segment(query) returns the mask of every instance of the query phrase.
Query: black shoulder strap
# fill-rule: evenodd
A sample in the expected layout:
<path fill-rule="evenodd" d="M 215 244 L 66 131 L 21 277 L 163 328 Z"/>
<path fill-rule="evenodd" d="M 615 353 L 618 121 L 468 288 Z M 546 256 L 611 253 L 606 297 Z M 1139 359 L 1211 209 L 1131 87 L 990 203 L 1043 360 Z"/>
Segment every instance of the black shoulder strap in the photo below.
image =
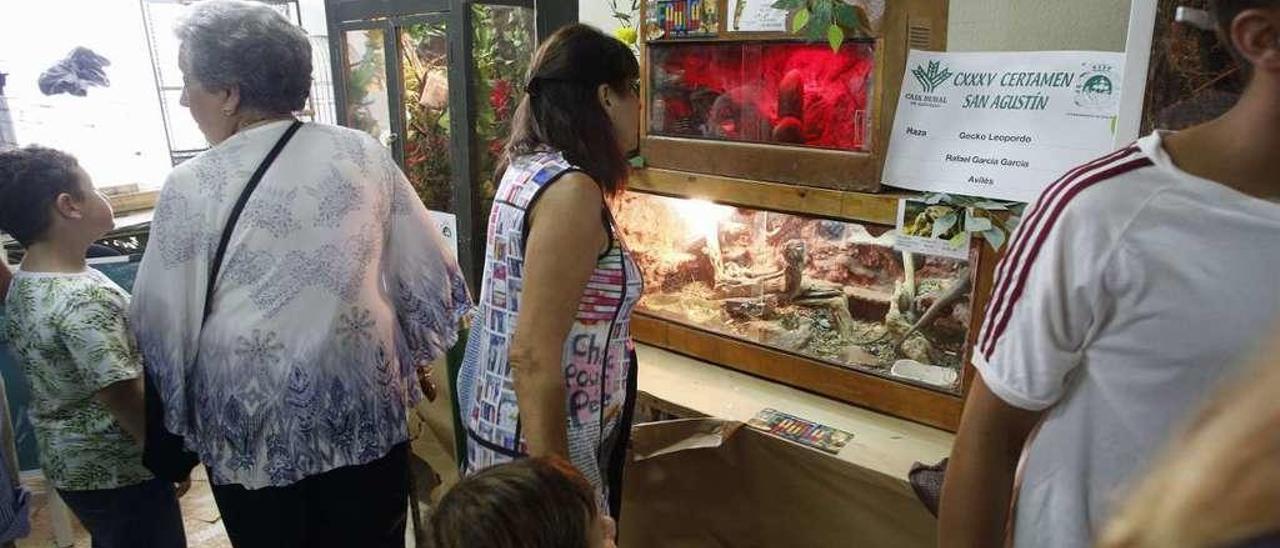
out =
<path fill-rule="evenodd" d="M 295 120 L 280 138 L 258 167 L 244 188 L 233 208 L 221 234 L 220 240 L 210 268 L 204 303 L 203 319 L 207 320 L 212 310 L 212 298 L 225 252 L 232 234 L 240 216 L 247 202 L 267 171 L 288 142 L 304 123 Z"/>

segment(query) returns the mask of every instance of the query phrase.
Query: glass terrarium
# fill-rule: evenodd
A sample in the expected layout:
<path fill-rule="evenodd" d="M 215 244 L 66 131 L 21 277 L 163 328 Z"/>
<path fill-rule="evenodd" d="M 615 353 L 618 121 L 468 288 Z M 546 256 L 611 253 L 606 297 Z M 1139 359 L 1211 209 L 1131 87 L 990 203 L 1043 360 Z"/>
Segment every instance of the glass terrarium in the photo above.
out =
<path fill-rule="evenodd" d="M 374 2 L 355 0 L 325 0 L 325 11 L 332 40 L 330 44 L 340 124 L 366 131 L 387 146 L 428 208 L 454 217 L 438 216 L 445 223 L 456 222 L 458 256 L 474 289 L 482 275 L 486 225 L 495 189 L 494 174 L 540 33 L 577 19 L 577 4 L 528 0 L 416 0 L 412 2 Z"/>
<path fill-rule="evenodd" d="M 390 104 L 387 95 L 388 82 L 384 41 L 384 30 L 380 28 L 351 30 L 344 33 L 344 61 L 347 76 L 344 80 L 347 100 L 344 114 L 346 123 L 351 127 L 365 131 L 385 144 L 389 144 L 393 133 Z"/>
<path fill-rule="evenodd" d="M 473 149 L 478 152 L 473 179 L 477 184 L 480 201 L 477 210 L 480 216 L 476 223 L 477 227 L 487 227 L 489 215 L 497 188 L 496 167 L 501 158 L 516 108 L 519 103 L 535 45 L 535 14 L 533 8 L 478 4 L 472 6 L 473 14 L 474 51 L 472 57 L 472 100 L 475 107 Z"/>
<path fill-rule="evenodd" d="M 449 79 L 447 29 L 445 21 L 438 19 L 403 26 L 400 30 L 401 69 L 403 73 L 405 124 L 403 159 L 405 173 L 429 210 L 454 212 L 451 184 L 452 171 L 450 156 Z"/>
<path fill-rule="evenodd" d="M 845 191 L 878 192 L 883 166 L 909 49 L 944 50 L 948 0 L 845 0 L 793 13 L 772 7 L 775 2 L 643 0 L 641 6 L 645 114 L 640 148 L 647 167 L 763 182 L 782 183 Z"/>
<path fill-rule="evenodd" d="M 822 362 L 951 394 L 959 394 L 971 319 L 971 279 L 968 261 L 905 254 L 894 249 L 894 227 L 726 206 L 703 201 L 630 192 L 621 197 L 616 209 L 624 238 L 644 273 L 647 289 L 638 311 L 658 318 Z"/>
<path fill-rule="evenodd" d="M 649 46 L 650 63 L 649 134 L 703 139 L 791 145 L 851 151 L 869 151 L 870 135 L 868 112 L 875 62 L 874 43 L 849 41 L 835 51 L 829 45 L 780 41 L 760 42 L 654 43 Z"/>

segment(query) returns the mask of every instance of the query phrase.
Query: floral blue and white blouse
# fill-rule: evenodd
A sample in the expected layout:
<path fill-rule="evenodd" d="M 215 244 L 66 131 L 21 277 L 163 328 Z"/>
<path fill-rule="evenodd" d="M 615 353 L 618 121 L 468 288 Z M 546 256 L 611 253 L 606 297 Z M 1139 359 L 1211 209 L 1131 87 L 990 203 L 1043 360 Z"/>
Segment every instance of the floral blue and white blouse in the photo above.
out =
<path fill-rule="evenodd" d="M 407 439 L 406 412 L 421 396 L 415 369 L 437 358 L 456 342 L 459 321 L 471 304 L 461 272 L 415 192 L 386 149 L 362 132 L 319 124 L 305 124 L 284 149 L 249 200 L 230 239 L 213 296 L 212 314 L 201 326 L 206 285 L 215 248 L 232 207 L 256 167 L 290 124 L 280 121 L 245 130 L 176 168 L 169 177 L 156 207 L 147 250 L 136 280 L 131 319 L 147 364 L 165 402 L 165 424 L 199 454 L 214 482 L 255 488 L 284 485 L 343 466 L 370 463 Z"/>

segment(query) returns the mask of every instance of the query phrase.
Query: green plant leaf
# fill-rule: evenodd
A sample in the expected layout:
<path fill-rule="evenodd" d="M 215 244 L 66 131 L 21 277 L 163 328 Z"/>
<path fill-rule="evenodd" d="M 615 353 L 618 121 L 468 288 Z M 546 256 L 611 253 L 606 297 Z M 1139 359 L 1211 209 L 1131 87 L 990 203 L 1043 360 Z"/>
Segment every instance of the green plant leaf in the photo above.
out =
<path fill-rule="evenodd" d="M 984 232 L 992 229 L 993 225 L 990 219 L 985 217 L 969 216 L 966 225 L 966 231 L 971 232 Z"/>
<path fill-rule="evenodd" d="M 833 18 L 833 0 L 817 0 L 811 7 L 811 16 L 808 27 L 808 35 L 810 39 L 815 41 L 820 40 L 826 37 L 828 27 L 832 24 Z"/>
<path fill-rule="evenodd" d="M 844 41 L 845 33 L 839 25 L 833 24 L 828 27 L 827 35 L 829 44 L 833 50 L 838 52 Z"/>
<path fill-rule="evenodd" d="M 959 222 L 959 215 L 954 211 L 944 216 L 939 218 L 934 221 L 931 238 L 938 238 L 945 234 Z"/>
<path fill-rule="evenodd" d="M 999 229 L 993 228 L 993 229 L 983 232 L 983 237 L 991 246 L 995 251 L 999 251 L 1004 245 L 1006 241 L 1006 233 Z"/>
<path fill-rule="evenodd" d="M 963 231 L 952 237 L 949 241 L 949 245 L 953 248 L 957 249 L 963 247 L 967 242 L 969 237 L 968 233 Z"/>
<path fill-rule="evenodd" d="M 790 11 L 805 7 L 807 3 L 807 0 L 777 0 L 770 6 L 776 9 Z"/>
<path fill-rule="evenodd" d="M 792 19 L 791 28 L 792 33 L 798 33 L 803 30 L 810 20 L 810 14 L 809 10 L 805 8 L 802 8 L 795 13 Z"/>
<path fill-rule="evenodd" d="M 944 193 L 935 193 L 924 196 L 925 203 L 929 205 L 936 205 L 940 203 L 947 202 L 951 202 L 951 197 Z"/>
<path fill-rule="evenodd" d="M 851 5 L 839 1 L 835 6 L 834 10 L 836 23 L 842 27 L 850 31 L 856 31 L 861 27 L 860 18 L 856 9 Z"/>

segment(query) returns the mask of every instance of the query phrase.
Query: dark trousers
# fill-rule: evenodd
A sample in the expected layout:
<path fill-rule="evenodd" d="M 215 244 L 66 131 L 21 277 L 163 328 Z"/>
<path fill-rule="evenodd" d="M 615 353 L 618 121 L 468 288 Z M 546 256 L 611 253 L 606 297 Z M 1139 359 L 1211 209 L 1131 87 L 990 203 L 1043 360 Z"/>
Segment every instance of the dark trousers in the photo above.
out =
<path fill-rule="evenodd" d="M 249 490 L 239 485 L 213 485 L 212 490 L 230 540 L 236 548 L 350 547 L 371 548 L 404 547 L 409 487 L 408 464 L 408 443 L 403 443 L 394 447 L 386 456 L 364 465 L 345 467 L 307 478 L 288 486 Z"/>
<path fill-rule="evenodd" d="M 86 491 L 59 491 L 60 496 L 91 535 L 93 548 L 133 548 L 137 547 L 160 548 L 185 548 L 186 542 L 180 507 L 172 484 L 158 479 L 153 479 L 139 484 L 113 489 Z"/>

